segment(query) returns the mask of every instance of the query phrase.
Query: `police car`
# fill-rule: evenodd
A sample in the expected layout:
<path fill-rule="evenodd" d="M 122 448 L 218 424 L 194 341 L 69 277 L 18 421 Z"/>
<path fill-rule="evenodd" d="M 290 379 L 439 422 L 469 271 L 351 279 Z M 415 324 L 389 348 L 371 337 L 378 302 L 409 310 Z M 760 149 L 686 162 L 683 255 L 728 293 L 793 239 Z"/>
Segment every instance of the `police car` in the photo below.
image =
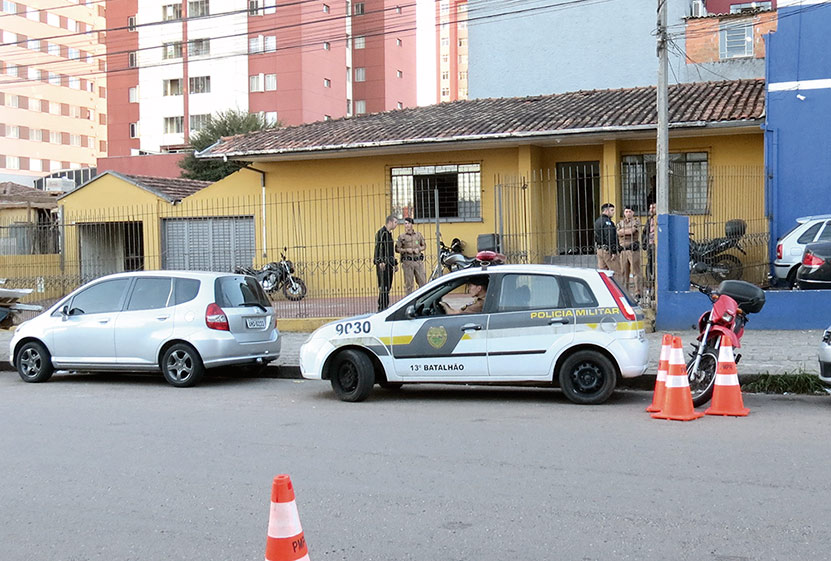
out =
<path fill-rule="evenodd" d="M 348 318 L 325 325 L 314 332 L 300 350 L 300 365 L 303 378 L 330 380 L 333 390 L 341 400 L 355 402 L 366 399 L 375 384 L 388 388 L 398 388 L 407 383 L 437 383 L 558 385 L 569 400 L 581 404 L 598 404 L 608 399 L 620 378 L 637 377 L 646 371 L 649 347 L 645 337 L 643 313 L 607 271 L 547 265 L 502 265 L 456 271 L 429 283 L 382 312 Z M 483 295 L 484 301 L 471 302 L 470 294 Z"/>

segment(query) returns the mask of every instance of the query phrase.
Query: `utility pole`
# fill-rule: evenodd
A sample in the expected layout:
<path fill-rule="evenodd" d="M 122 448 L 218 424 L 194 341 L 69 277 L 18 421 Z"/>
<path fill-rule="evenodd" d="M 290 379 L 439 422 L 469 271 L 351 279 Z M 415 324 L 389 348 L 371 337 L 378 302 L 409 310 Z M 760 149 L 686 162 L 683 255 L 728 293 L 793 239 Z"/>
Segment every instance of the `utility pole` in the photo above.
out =
<path fill-rule="evenodd" d="M 657 98 L 657 143 L 656 158 L 657 186 L 656 201 L 658 214 L 669 214 L 669 184 L 668 151 L 668 84 L 667 73 L 668 69 L 667 34 L 667 0 L 658 0 L 657 45 L 657 55 L 659 60 L 658 71 Z"/>

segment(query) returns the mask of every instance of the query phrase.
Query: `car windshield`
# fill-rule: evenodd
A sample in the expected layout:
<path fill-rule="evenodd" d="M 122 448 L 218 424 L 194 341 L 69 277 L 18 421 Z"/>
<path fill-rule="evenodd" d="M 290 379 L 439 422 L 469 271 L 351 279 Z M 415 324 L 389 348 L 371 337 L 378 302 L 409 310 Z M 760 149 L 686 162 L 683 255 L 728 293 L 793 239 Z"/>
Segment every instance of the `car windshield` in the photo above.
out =
<path fill-rule="evenodd" d="M 254 278 L 245 276 L 227 276 L 216 279 L 215 284 L 216 303 L 221 307 L 232 307 L 255 306 L 266 308 L 271 305 L 265 293 L 259 284 Z"/>

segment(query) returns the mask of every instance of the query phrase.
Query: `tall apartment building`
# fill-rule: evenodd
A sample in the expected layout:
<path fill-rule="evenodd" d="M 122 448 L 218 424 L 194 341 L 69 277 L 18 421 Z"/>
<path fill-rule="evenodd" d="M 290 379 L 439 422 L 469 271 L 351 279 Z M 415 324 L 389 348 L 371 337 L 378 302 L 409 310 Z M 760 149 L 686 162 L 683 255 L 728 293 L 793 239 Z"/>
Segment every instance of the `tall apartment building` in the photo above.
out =
<path fill-rule="evenodd" d="M 437 66 L 438 70 L 437 91 L 437 98 L 440 102 L 453 101 L 460 99 L 468 99 L 468 65 L 467 0 L 439 0 L 436 4 L 437 38 Z"/>
<path fill-rule="evenodd" d="M 336 0 L 182 0 L 121 0 L 109 3 L 107 13 L 107 58 L 109 78 L 109 156 L 117 156 L 169 150 L 186 145 L 190 134 L 203 126 L 211 114 L 230 109 L 261 113 L 269 121 L 290 125 L 416 105 L 415 4 L 382 0 L 351 1 Z"/>
<path fill-rule="evenodd" d="M 106 118 L 106 78 L 104 70 L 104 46 L 99 40 L 99 31 L 105 27 L 104 6 L 101 1 L 83 0 L 59 3 L 46 0 L 3 0 L 0 15 L 0 32 L 2 39 L 0 46 L 0 179 L 30 185 L 38 178 L 61 169 L 77 169 L 95 166 L 96 159 L 107 152 Z"/>

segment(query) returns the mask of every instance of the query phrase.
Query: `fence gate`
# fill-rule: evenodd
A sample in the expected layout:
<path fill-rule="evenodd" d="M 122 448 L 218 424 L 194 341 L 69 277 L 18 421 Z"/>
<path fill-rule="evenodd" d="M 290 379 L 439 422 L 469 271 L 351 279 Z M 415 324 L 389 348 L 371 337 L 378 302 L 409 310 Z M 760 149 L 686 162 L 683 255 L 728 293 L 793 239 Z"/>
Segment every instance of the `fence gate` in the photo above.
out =
<path fill-rule="evenodd" d="M 230 271 L 237 266 L 251 266 L 255 255 L 255 229 L 253 216 L 237 217 L 189 218 L 163 219 L 163 244 L 162 267 L 166 269 Z"/>

